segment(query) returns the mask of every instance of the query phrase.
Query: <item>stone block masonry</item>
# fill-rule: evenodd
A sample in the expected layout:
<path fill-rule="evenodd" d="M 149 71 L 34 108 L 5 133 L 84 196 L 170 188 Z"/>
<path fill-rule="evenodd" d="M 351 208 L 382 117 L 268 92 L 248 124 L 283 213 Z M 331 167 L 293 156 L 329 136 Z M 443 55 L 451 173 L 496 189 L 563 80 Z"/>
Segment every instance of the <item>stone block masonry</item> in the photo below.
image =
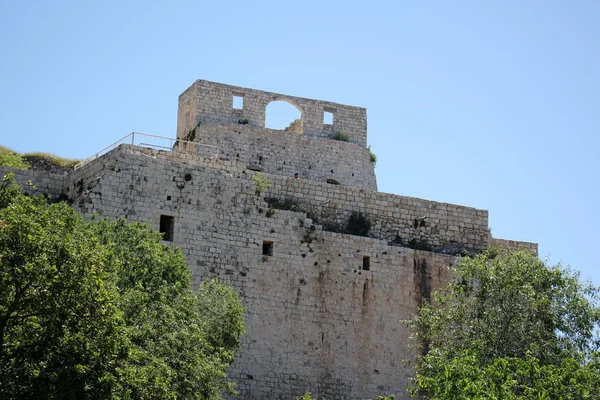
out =
<path fill-rule="evenodd" d="M 362 145 L 325 138 L 313 138 L 286 131 L 259 128 L 249 125 L 222 123 L 203 123 L 195 131 L 197 143 L 218 146 L 221 160 L 232 160 L 244 166 L 250 165 L 264 172 L 278 176 L 291 177 L 297 174 L 300 179 L 324 183 L 333 181 L 345 186 L 373 191 L 377 189 L 374 167 L 370 160 L 370 151 Z"/>
<path fill-rule="evenodd" d="M 241 399 L 294 399 L 306 391 L 325 399 L 365 399 L 394 393 L 399 399 L 408 398 L 406 388 L 412 375 L 410 333 L 401 321 L 410 318 L 422 301 L 447 282 L 457 254 L 478 252 L 489 246 L 537 251 L 535 244 L 491 238 L 487 211 L 461 206 L 377 192 L 373 168 L 366 147 L 366 114 L 365 109 L 202 81 L 198 81 L 179 97 L 178 138 L 219 147 L 216 157 L 200 155 L 189 144 L 168 152 L 124 144 L 63 177 L 38 171 L 18 172 L 17 179 L 26 187 L 30 181 L 50 196 L 68 198 L 76 209 L 88 218 L 93 215 L 147 222 L 165 234 L 165 244 L 180 247 L 188 262 L 195 285 L 214 275 L 236 288 L 246 309 L 246 330 L 238 357 L 227 373 L 237 384 Z M 264 106 L 273 99 L 284 99 L 301 108 L 302 118 L 287 131 L 264 129 Z M 252 178 L 260 169 L 273 185 L 259 194 Z M 350 135 L 350 142 L 330 141 L 328 130 L 341 128 Z M 334 113 L 333 128 L 322 125 L 323 111 Z M 232 96 L 243 97 L 242 108 L 232 109 Z M 13 170 L 0 167 L 2 174 Z"/>
<path fill-rule="evenodd" d="M 59 198 L 63 192 L 63 183 L 65 179 L 65 175 L 55 174 L 49 173 L 45 171 L 29 170 L 21 170 L 0 166 L 0 177 L 10 173 L 14 174 L 16 181 L 22 186 L 24 193 L 30 194 L 41 193 L 54 198 Z"/>
<path fill-rule="evenodd" d="M 225 122 L 237 124 L 241 121 L 259 128 L 265 128 L 265 120 L 266 108 L 269 103 L 275 101 L 285 101 L 297 108 L 301 112 L 300 128 L 296 127 L 296 131 L 300 130 L 304 136 L 326 138 L 337 132 L 345 132 L 351 142 L 366 147 L 367 130 L 366 109 L 326 101 L 309 99 L 222 84 L 201 80 L 197 80 L 193 85 L 179 96 L 177 138 L 184 138 L 198 123 L 211 122 Z M 333 124 L 324 124 L 324 113 L 333 113 Z M 235 108 L 234 98 L 241 98 L 241 108 Z"/>

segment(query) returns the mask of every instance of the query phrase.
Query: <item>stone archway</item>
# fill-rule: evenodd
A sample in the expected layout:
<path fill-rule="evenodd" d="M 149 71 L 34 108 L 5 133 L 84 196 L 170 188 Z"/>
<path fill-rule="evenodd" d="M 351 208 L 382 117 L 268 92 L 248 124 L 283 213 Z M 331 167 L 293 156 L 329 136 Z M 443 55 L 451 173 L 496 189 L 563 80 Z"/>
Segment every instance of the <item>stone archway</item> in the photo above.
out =
<path fill-rule="evenodd" d="M 283 130 L 297 133 L 298 134 L 303 134 L 303 114 L 302 109 L 291 101 L 285 98 L 276 98 L 268 103 L 265 108 L 265 127 L 271 129 Z"/>

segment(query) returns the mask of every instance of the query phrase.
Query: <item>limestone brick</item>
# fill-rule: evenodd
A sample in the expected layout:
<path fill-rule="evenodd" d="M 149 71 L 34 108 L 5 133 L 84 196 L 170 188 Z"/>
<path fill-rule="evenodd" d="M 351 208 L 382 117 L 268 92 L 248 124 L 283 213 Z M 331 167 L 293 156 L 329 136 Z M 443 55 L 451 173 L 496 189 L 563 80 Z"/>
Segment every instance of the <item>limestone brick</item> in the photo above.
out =
<path fill-rule="evenodd" d="M 162 243 L 180 248 L 189 263 L 194 286 L 213 276 L 232 285 L 238 292 L 246 310 L 246 327 L 238 357 L 228 372 L 243 399 L 293 399 L 308 391 L 323 399 L 364 399 L 392 393 L 403 400 L 412 375 L 410 333 L 402 321 L 411 317 L 423 300 L 448 281 L 457 254 L 478 252 L 489 246 L 538 252 L 536 244 L 491 238 L 486 210 L 378 192 L 366 142 L 366 109 L 316 100 L 311 100 L 198 80 L 179 97 L 178 134 L 180 141 L 171 152 L 124 144 L 66 175 L 54 175 L 41 171 L 20 171 L 0 166 L 0 175 L 12 171 L 25 189 L 68 199 L 87 219 L 94 215 L 145 222 L 159 230 L 161 217 L 173 222 L 169 240 Z M 264 109 L 273 100 L 289 101 L 302 111 L 302 119 L 286 131 L 264 129 Z M 252 178 L 260 169 L 273 185 L 259 194 Z M 350 142 L 331 141 L 329 134 L 338 129 L 349 133 Z M 334 113 L 333 126 L 325 126 L 322 122 L 324 111 Z M 243 109 L 232 108 L 232 96 L 243 96 Z"/>

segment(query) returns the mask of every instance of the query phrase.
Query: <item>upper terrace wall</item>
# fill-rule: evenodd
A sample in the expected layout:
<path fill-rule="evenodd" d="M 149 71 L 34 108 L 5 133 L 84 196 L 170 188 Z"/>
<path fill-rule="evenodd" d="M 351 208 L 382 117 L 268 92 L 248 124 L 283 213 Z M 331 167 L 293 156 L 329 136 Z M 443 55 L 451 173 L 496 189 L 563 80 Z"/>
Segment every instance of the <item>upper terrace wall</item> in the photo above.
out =
<path fill-rule="evenodd" d="M 325 101 L 297 97 L 234 86 L 201 80 L 197 80 L 194 84 L 179 96 L 177 137 L 182 138 L 200 122 L 222 122 L 237 123 L 241 120 L 247 119 L 249 124 L 261 128 L 265 127 L 266 108 L 269 103 L 281 100 L 289 103 L 296 107 L 301 113 L 301 128 L 303 136 L 328 138 L 333 133 L 344 131 L 349 137 L 349 141 L 363 146 L 367 144 L 367 132 L 366 109 Z M 234 96 L 243 97 L 243 107 L 239 109 L 234 108 Z M 324 124 L 324 112 L 333 113 L 333 124 Z"/>
<path fill-rule="evenodd" d="M 537 244 L 533 243 L 510 241 L 492 238 L 488 226 L 488 212 L 484 210 L 421 199 L 316 182 L 304 179 L 297 179 L 266 173 L 273 185 L 262 196 L 296 205 L 327 229 L 343 229 L 352 213 L 361 213 L 372 223 L 368 235 L 397 245 L 425 247 L 437 252 L 456 254 L 462 250 L 479 251 L 488 246 L 513 249 L 523 249 L 537 253 Z M 255 172 L 246 170 L 244 164 L 237 161 L 198 157 L 193 154 L 152 150 L 137 146 L 123 145 L 66 176 L 54 175 L 39 171 L 22 171 L 0 166 L 0 174 L 15 172 L 18 182 L 27 187 L 30 180 L 37 188 L 37 192 L 48 194 L 54 197 L 64 194 L 80 203 L 80 207 L 85 207 L 89 192 L 102 175 L 114 168 L 115 158 L 126 154 L 130 157 L 141 157 L 149 162 L 159 160 L 180 163 L 187 169 L 206 168 L 223 171 L 231 176 L 247 179 L 248 185 L 254 184 L 249 179 Z M 118 189 L 123 195 L 131 190 L 127 185 Z M 92 212 L 104 213 L 96 209 Z"/>
<path fill-rule="evenodd" d="M 488 212 L 484 210 L 421 199 L 316 182 L 303 179 L 267 174 L 273 186 L 263 193 L 262 198 L 271 198 L 297 205 L 302 210 L 328 229 L 343 231 L 351 213 L 361 213 L 370 221 L 371 225 L 368 235 L 401 246 L 415 245 L 421 249 L 424 245 L 434 251 L 452 254 L 456 254 L 463 250 L 474 251 L 482 250 L 490 244 L 491 237 L 488 225 Z M 83 199 L 88 188 L 94 185 L 96 179 L 109 171 L 115 159 L 122 157 L 145 160 L 148 166 L 167 161 L 180 164 L 183 169 L 190 170 L 207 167 L 228 173 L 233 178 L 241 178 L 248 191 L 253 192 L 251 176 L 256 172 L 246 170 L 243 164 L 236 162 L 194 157 L 180 158 L 177 153 L 152 150 L 130 145 L 123 145 L 116 149 L 69 175 L 64 192 L 70 197 L 77 197 L 77 191 L 84 190 Z M 131 189 L 127 186 L 118 188 L 124 196 Z M 174 182 L 184 179 L 181 177 L 170 177 Z M 78 183 L 83 178 L 83 184 Z"/>
<path fill-rule="evenodd" d="M 363 146 L 347 142 L 317 138 L 307 138 L 292 132 L 286 132 L 269 129 L 262 129 L 249 125 L 233 125 L 225 123 L 205 123 L 196 128 L 196 139 L 199 143 L 218 146 L 220 159 L 235 160 L 244 166 L 251 165 L 258 167 L 266 173 L 288 177 L 292 177 L 297 173 L 299 178 L 324 183 L 329 179 L 337 181 L 340 185 L 368 190 L 377 190 L 374 167 L 370 160 L 370 151 Z"/>
<path fill-rule="evenodd" d="M 490 244 L 491 236 L 488 226 L 488 211 L 480 209 L 379 192 L 350 188 L 334 185 L 277 177 L 269 177 L 274 185 L 266 191 L 265 196 L 279 202 L 274 207 L 293 208 L 297 207 L 307 212 L 309 216 L 328 230 L 343 231 L 347 228 L 350 216 L 361 214 L 370 224 L 367 235 L 401 246 L 407 246 L 449 254 L 459 254 L 463 251 L 476 252 L 484 249 Z"/>

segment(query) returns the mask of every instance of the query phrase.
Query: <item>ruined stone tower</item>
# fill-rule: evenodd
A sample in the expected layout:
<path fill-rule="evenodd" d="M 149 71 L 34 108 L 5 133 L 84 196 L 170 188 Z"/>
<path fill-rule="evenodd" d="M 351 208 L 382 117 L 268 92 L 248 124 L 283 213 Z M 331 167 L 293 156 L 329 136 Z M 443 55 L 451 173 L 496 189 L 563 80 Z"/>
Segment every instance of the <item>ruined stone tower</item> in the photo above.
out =
<path fill-rule="evenodd" d="M 18 171 L 0 166 L 0 173 L 15 172 L 19 181 L 32 180 L 43 193 L 71 198 L 74 207 L 84 214 L 149 222 L 164 234 L 165 244 L 181 247 L 192 272 L 195 284 L 214 275 L 236 287 L 246 308 L 246 330 L 238 358 L 229 370 L 230 378 L 237 382 L 241 399 L 293 399 L 307 391 L 326 399 L 365 399 L 393 393 L 404 399 L 413 367 L 404 362 L 411 357 L 408 340 L 410 333 L 401 321 L 409 318 L 421 301 L 449 278 L 448 268 L 462 252 L 476 253 L 491 245 L 537 251 L 536 244 L 493 239 L 488 228 L 488 212 L 478 209 L 377 192 L 373 165 L 366 144 L 366 109 L 198 80 L 179 97 L 177 140 L 133 133 L 64 176 L 38 171 Z M 285 130 L 265 129 L 265 106 L 279 99 L 296 106 L 302 117 Z M 323 124 L 323 113 L 334 114 L 331 124 Z M 257 173 L 267 177 L 271 186 L 260 184 Z M 330 139 L 342 133 L 346 141 Z"/>

